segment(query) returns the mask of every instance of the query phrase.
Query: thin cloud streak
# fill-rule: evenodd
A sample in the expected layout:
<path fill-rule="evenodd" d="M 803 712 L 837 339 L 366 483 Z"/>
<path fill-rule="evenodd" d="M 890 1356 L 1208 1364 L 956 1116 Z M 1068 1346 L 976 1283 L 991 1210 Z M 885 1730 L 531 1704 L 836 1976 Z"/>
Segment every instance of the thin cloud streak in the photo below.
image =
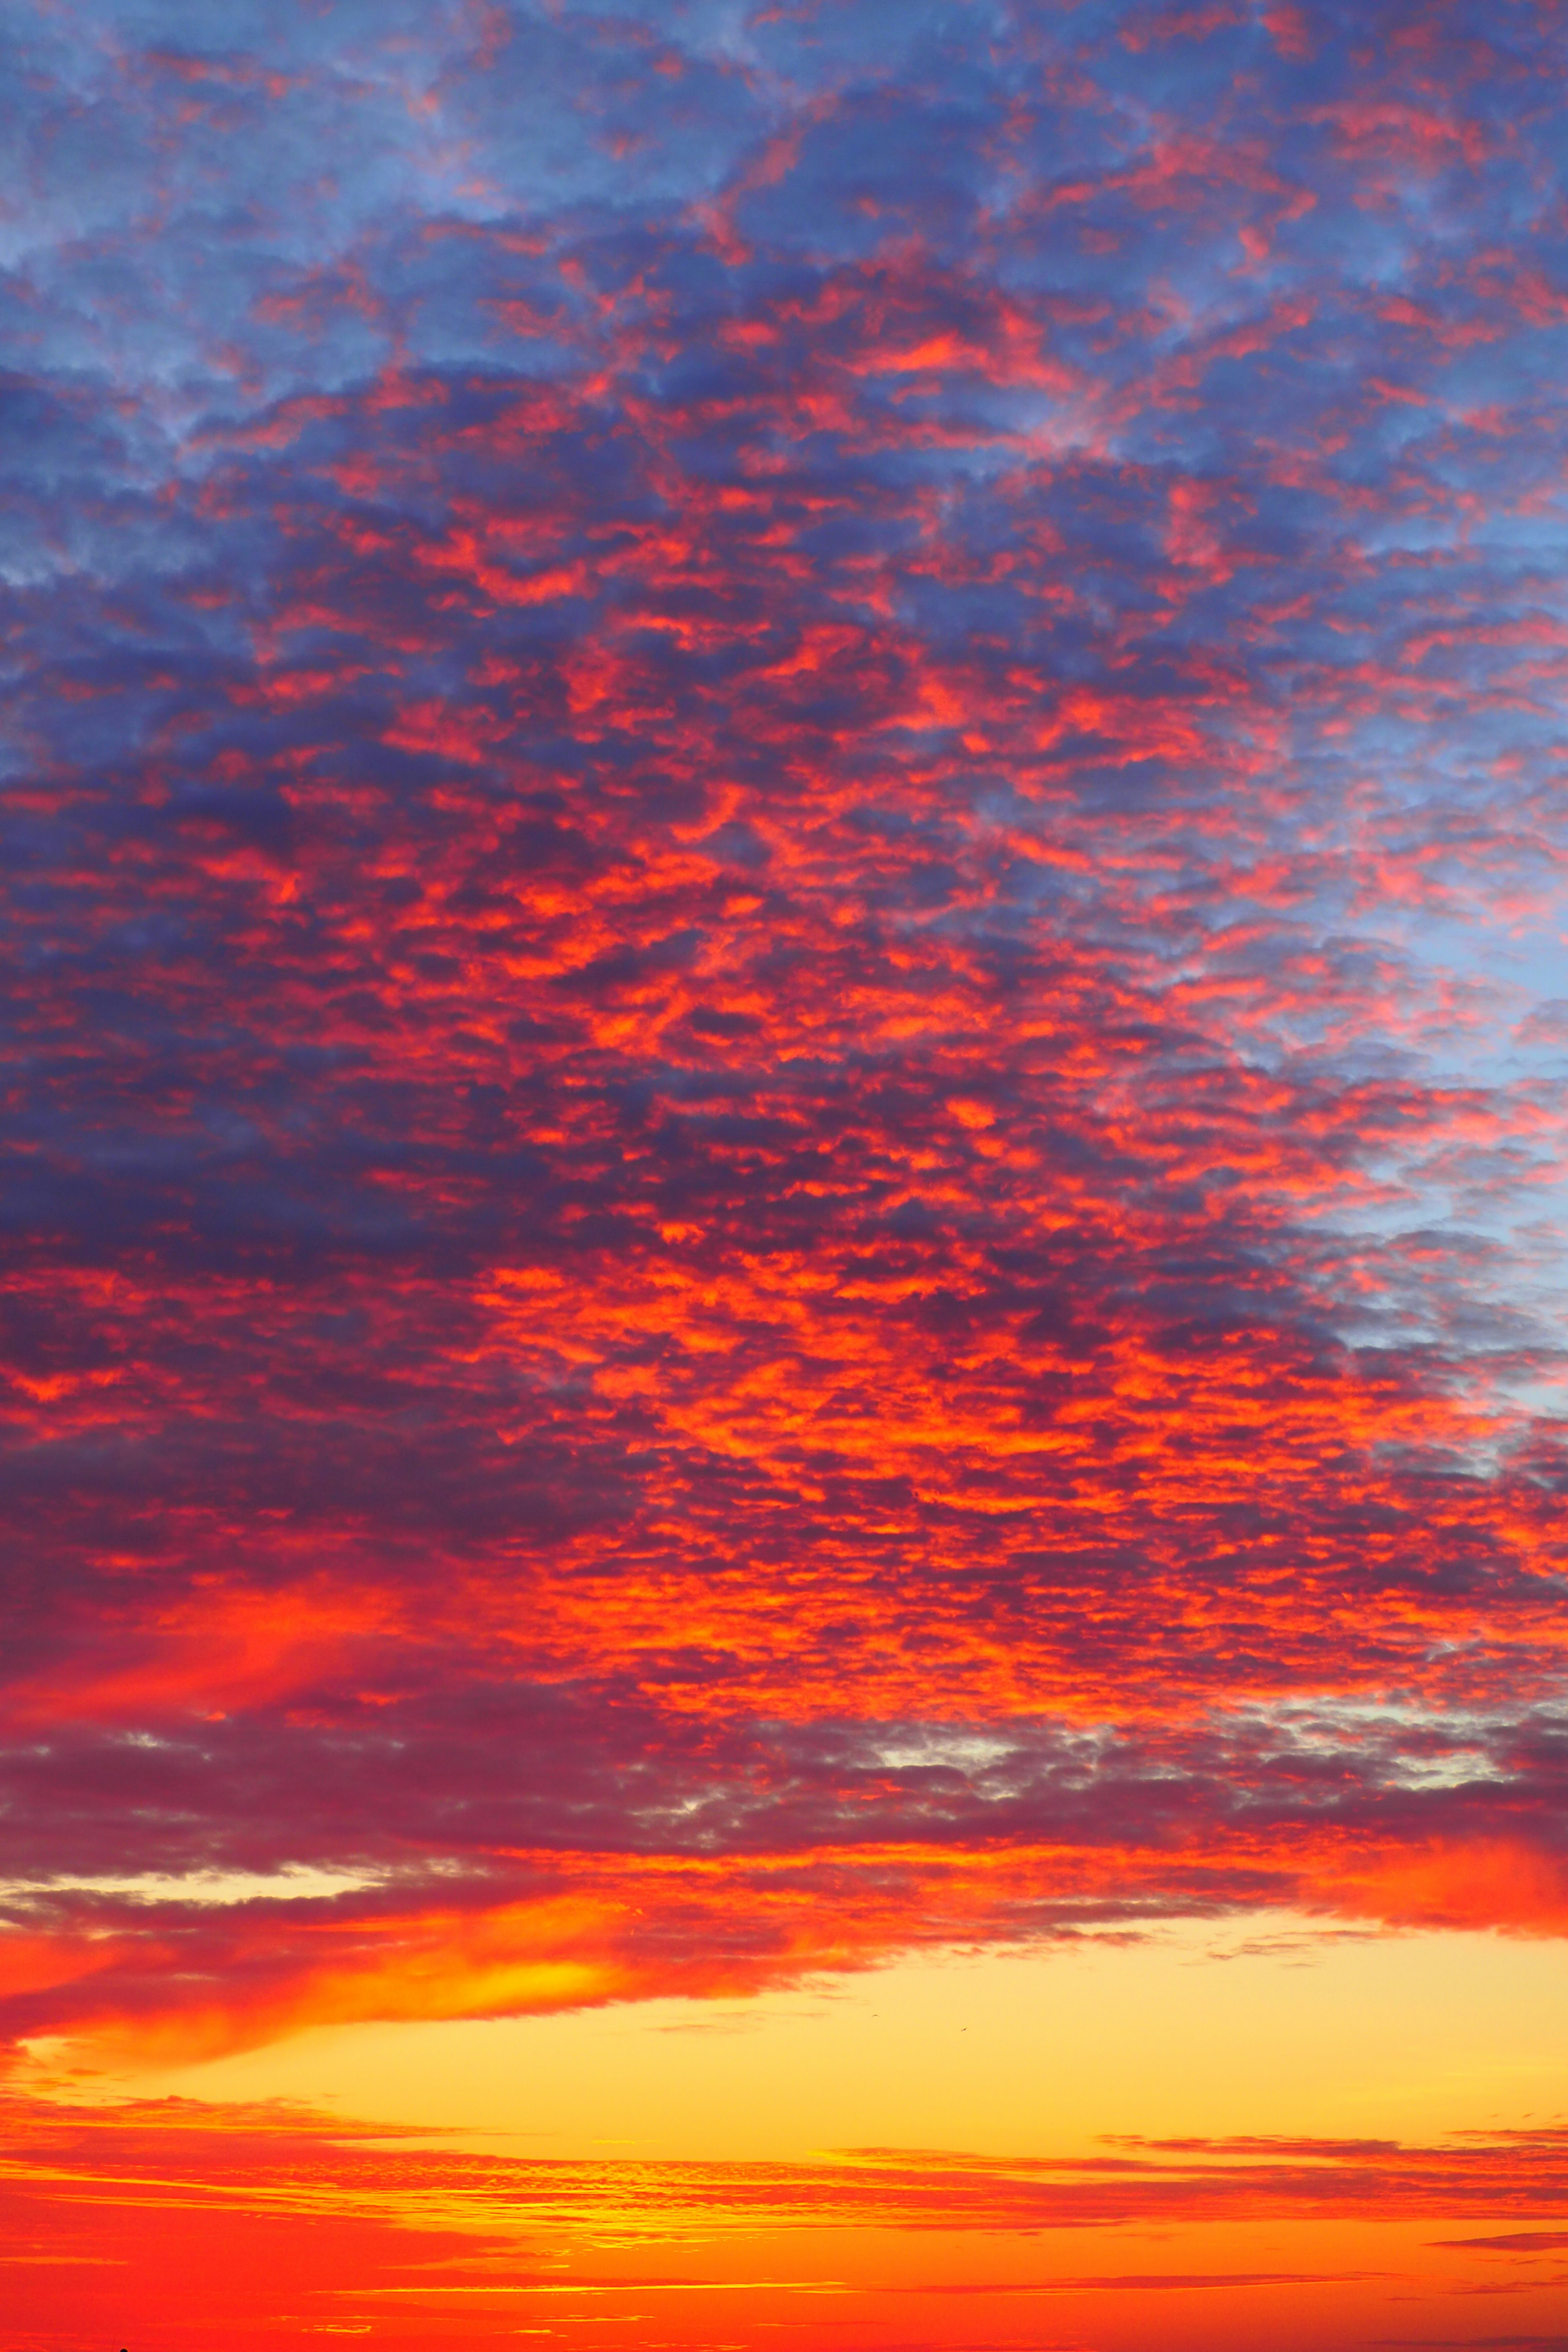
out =
<path fill-rule="evenodd" d="M 1363 2343 L 1392 2305 L 1417 2319 L 1495 2277 L 1499 2246 L 1524 2259 L 1561 2239 L 1527 2230 L 1440 2245 L 1435 2274 L 1421 2235 L 1438 2218 L 1531 2220 L 1564 2195 L 1563 2133 L 1504 2133 L 1428 2147 L 1373 2140 L 1252 2139 L 1114 2143 L 1081 2158 L 999 2160 L 940 2150 L 850 2149 L 809 2165 L 552 2161 L 429 2146 L 429 2137 L 273 2104 L 222 2106 L 176 2099 L 38 2112 L 30 2103 L 0 2120 L 8 2199 L 20 2224 L 10 2270 L 26 2325 L 49 2293 L 95 2315 L 118 2288 L 132 2232 L 159 2245 L 175 2273 L 196 2250 L 223 2246 L 232 2278 L 255 2282 L 236 2324 L 290 2337 L 336 2325 L 362 2330 L 510 2325 L 624 2327 L 650 2295 L 672 2326 L 704 2342 L 720 2302 L 730 2341 L 804 2343 L 828 2319 L 879 2346 L 907 2342 L 913 2299 L 932 2342 L 972 2342 L 980 2314 L 1088 2298 L 1094 2327 L 1184 2326 L 1177 2305 L 1237 2343 L 1263 2319 L 1284 2343 Z M 1280 2231 L 1318 2253 L 1312 2230 L 1377 2229 L 1375 2263 L 1280 2262 Z M 1242 2257 L 1199 2269 L 1172 2265 L 1169 2237 L 1181 2226 Z M 264 2269 L 281 2228 L 296 2252 L 286 2281 Z M 869 2268 L 849 2248 L 867 2231 L 876 2252 Z"/>

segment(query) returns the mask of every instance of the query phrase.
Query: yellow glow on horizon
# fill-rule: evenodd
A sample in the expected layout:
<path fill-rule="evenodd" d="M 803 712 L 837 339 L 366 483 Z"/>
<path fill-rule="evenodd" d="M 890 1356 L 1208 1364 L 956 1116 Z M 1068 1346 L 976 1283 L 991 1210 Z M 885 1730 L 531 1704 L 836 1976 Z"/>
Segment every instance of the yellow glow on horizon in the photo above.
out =
<path fill-rule="evenodd" d="M 855 2146 L 940 2146 L 1007 2156 L 1064 2151 L 1103 2136 L 1351 2135 L 1428 2140 L 1447 2132 L 1547 2123 L 1568 2113 L 1568 1944 L 1478 1932 L 1365 1936 L 1275 1913 L 1227 1923 L 1181 1922 L 1131 1943 L 1102 1937 L 1026 1951 L 945 1952 L 742 2000 L 657 2000 L 519 2018 L 321 2027 L 239 2056 L 118 2076 L 115 2089 L 219 2100 L 279 2097 L 328 2105 L 354 2116 L 447 2131 L 537 2156 L 783 2159 Z"/>

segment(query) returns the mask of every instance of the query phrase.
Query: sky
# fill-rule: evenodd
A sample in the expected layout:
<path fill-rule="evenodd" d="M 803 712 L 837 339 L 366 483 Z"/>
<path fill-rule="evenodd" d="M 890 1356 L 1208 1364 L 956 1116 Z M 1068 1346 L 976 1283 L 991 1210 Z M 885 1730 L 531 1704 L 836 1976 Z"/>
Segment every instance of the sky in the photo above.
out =
<path fill-rule="evenodd" d="M 246 2352 L 342 2335 L 404 2352 L 539 2345 L 736 2352 L 1343 2352 L 1373 2345 L 1568 2347 L 1568 5 L 1554 0 L 20 0 L 0 14 L 1 1035 L 0 2352 Z"/>

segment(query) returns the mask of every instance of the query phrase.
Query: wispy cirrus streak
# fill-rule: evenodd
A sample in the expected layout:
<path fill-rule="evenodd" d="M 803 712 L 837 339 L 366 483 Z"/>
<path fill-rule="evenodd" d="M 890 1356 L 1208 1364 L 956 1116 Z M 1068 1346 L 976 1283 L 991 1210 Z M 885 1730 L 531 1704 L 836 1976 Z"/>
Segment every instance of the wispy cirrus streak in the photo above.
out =
<path fill-rule="evenodd" d="M 1214 2341 L 1364 2342 L 1349 2329 L 1440 2308 L 1446 2295 L 1507 2292 L 1549 2315 L 1562 2284 L 1561 2233 L 1533 2230 L 1433 2240 L 1435 2221 L 1531 2215 L 1563 2201 L 1567 2182 L 1563 2132 L 1513 2133 L 1426 2148 L 1358 2140 L 1121 2143 L 1082 2158 L 996 2160 L 937 2150 L 845 2150 L 810 2165 L 566 2163 L 428 2148 L 284 2105 L 221 2107 L 173 2100 L 19 2116 L 6 2136 L 4 2167 L 17 2226 L 9 2275 L 28 2320 L 36 2308 L 87 2327 L 113 2309 L 120 2271 L 148 2263 L 150 2240 L 171 2273 L 195 2265 L 197 2324 L 218 2317 L 237 2341 L 293 2340 L 320 2332 L 371 2332 L 392 2342 L 446 2343 L 472 2322 L 546 2333 L 564 2315 L 595 2344 L 639 2321 L 652 2341 L 810 2342 L 822 2320 L 868 2344 L 992 2342 L 974 2329 L 1026 2321 L 1044 2299 L 1112 2344 L 1134 2340 L 1157 2296 L 1161 2328 L 1187 2342 L 1198 2305 Z M 1173 2228 L 1199 2233 L 1214 2268 L 1173 2269 L 1167 2249 Z M 1322 2264 L 1324 2242 L 1349 2228 L 1367 2263 L 1350 2270 Z M 300 2242 L 306 2249 L 279 2280 L 277 2251 Z M 908 2335 L 910 2296 L 921 2299 L 920 2337 Z"/>
<path fill-rule="evenodd" d="M 212 2059 L 321 2025 L 510 2016 L 655 1995 L 750 1992 L 901 1954 L 1248 1911 L 1559 1937 L 1568 1925 L 1563 1238 L 1568 994 L 1564 915 L 1564 15 L 1554 0 L 1323 0 L 1310 6 L 737 0 L 442 0 L 39 1 L 0 27 L 17 162 L 0 228 L 5 528 L 0 1467 L 7 1524 L 0 2030 L 99 2065 Z"/>

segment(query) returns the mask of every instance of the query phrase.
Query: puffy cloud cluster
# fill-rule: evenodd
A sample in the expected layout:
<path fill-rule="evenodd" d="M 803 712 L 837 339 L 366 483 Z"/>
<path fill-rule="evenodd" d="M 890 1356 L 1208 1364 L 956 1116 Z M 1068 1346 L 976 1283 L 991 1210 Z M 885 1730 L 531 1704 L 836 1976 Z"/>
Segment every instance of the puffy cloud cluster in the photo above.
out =
<path fill-rule="evenodd" d="M 324 2015 L 453 2014 L 737 1981 L 904 1943 L 1285 1899 L 1369 1916 L 1561 1926 L 1563 1450 L 1552 1220 L 1563 1166 L 1561 399 L 1568 338 L 1560 14 L 1552 7 L 798 6 L 202 8 L 93 1 L 11 21 L 19 162 L 6 223 L 5 662 L 16 717 L 0 782 L 5 1003 L 4 1391 L 8 1621 L 9 2032 L 183 2030 L 204 2049 Z M 350 1884 L 274 1909 L 184 1899 L 203 1875 L 303 1867 Z"/>

